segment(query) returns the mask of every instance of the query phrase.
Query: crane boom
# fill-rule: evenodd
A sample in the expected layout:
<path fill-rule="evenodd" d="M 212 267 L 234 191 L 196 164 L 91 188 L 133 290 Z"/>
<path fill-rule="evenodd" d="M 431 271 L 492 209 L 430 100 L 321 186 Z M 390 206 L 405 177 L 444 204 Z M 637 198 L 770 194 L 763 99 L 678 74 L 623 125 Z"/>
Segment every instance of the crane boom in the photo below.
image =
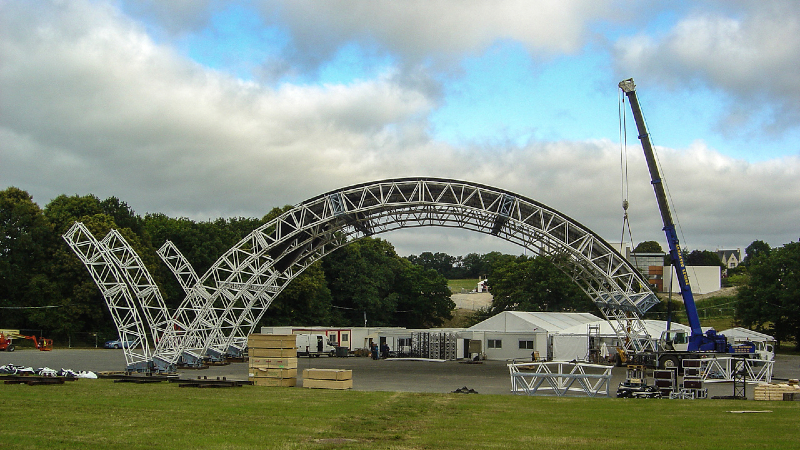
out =
<path fill-rule="evenodd" d="M 689 339 L 689 351 L 713 349 L 713 342 L 705 342 L 707 338 L 703 335 L 696 306 L 688 279 L 688 275 L 681 250 L 675 226 L 669 206 L 664 185 L 655 157 L 654 151 L 637 96 L 634 81 L 630 78 L 620 82 L 619 86 L 628 98 L 635 122 L 637 126 L 638 137 L 641 141 L 658 205 L 660 211 L 668 245 L 670 250 L 670 258 L 676 270 L 678 280 L 691 331 L 691 335 Z M 703 348 L 710 344 L 711 348 Z"/>

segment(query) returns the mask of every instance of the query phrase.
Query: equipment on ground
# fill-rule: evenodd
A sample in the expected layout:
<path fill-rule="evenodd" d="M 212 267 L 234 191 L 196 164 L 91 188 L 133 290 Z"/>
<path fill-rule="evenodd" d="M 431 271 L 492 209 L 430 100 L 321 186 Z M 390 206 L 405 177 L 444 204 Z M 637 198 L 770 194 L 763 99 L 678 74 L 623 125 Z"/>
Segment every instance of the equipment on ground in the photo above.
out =
<path fill-rule="evenodd" d="M 633 356 L 637 363 L 659 368 L 680 367 L 684 358 L 694 359 L 699 357 L 698 353 L 727 354 L 755 354 L 755 347 L 754 343 L 729 344 L 724 336 L 711 329 L 704 334 L 701 328 L 699 317 L 689 282 L 687 269 L 684 262 L 675 226 L 669 206 L 665 188 L 658 166 L 650 138 L 637 96 L 633 78 L 620 81 L 619 87 L 628 98 L 645 156 L 659 209 L 661 214 L 672 263 L 675 267 L 683 301 L 691 330 L 690 335 L 686 337 L 686 333 L 668 329 L 662 336 L 657 349 L 653 352 L 643 352 Z"/>
<path fill-rule="evenodd" d="M 15 348 L 13 344 L 13 339 L 23 339 L 32 340 L 36 348 L 41 351 L 50 351 L 53 347 L 53 343 L 52 339 L 38 338 L 32 335 L 28 336 L 22 335 L 18 332 L 10 332 L 7 334 L 3 332 L 0 332 L 0 351 L 14 352 Z"/>
<path fill-rule="evenodd" d="M 13 344 L 13 338 L 10 336 L 11 332 L 7 337 L 6 332 L 0 331 L 0 351 L 5 351 L 12 352 L 15 350 L 15 346 Z"/>
<path fill-rule="evenodd" d="M 647 377 L 647 367 L 640 365 L 629 365 L 627 369 L 625 381 L 621 382 L 616 393 L 617 398 L 662 398 L 661 393 L 657 386 L 648 384 Z"/>

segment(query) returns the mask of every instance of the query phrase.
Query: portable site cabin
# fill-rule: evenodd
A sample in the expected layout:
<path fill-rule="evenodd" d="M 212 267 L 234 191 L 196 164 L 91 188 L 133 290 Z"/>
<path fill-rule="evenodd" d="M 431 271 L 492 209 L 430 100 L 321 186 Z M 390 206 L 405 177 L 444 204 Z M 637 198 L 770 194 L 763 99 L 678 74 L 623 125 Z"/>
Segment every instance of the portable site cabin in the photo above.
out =
<path fill-rule="evenodd" d="M 402 328 L 396 327 L 328 327 L 314 326 L 310 327 L 292 326 L 279 326 L 275 327 L 261 327 L 261 334 L 292 334 L 299 335 L 312 334 L 310 335 L 320 334 L 324 335 L 330 341 L 334 342 L 340 347 L 345 347 L 350 351 L 354 351 L 360 349 L 368 349 L 371 342 L 378 344 L 379 340 L 378 333 L 382 331 L 397 330 L 403 330 Z"/>
<path fill-rule="evenodd" d="M 497 360 L 530 360 L 537 353 L 540 359 L 550 358 L 549 351 L 549 338 L 564 329 L 600 320 L 598 316 L 588 313 L 539 312 L 505 311 L 481 322 L 460 333 L 461 337 L 471 341 L 467 344 L 471 353 L 482 353 L 486 359 Z"/>

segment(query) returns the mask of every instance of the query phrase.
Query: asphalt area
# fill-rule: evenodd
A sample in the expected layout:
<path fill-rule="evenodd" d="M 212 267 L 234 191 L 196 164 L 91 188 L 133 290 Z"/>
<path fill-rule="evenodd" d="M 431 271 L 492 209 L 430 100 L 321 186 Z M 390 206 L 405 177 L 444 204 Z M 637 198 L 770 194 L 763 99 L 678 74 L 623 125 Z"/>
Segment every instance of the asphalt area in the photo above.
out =
<path fill-rule="evenodd" d="M 480 394 L 510 395 L 511 381 L 506 361 L 484 361 L 478 364 L 455 361 L 440 362 L 411 360 L 375 360 L 365 357 L 351 357 L 343 358 L 322 356 L 315 358 L 298 358 L 298 386 L 302 385 L 301 373 L 304 368 L 333 368 L 353 370 L 354 390 L 447 393 L 463 387 L 475 390 Z M 0 365 L 13 364 L 36 368 L 47 367 L 57 370 L 62 368 L 77 371 L 120 371 L 125 369 L 123 350 L 99 349 L 55 349 L 47 353 L 29 348 L 10 353 L 0 351 Z M 229 380 L 248 380 L 248 363 L 232 363 L 224 366 L 214 366 L 206 369 L 178 370 L 182 378 L 206 377 L 214 379 L 224 377 Z M 800 355 L 777 355 L 773 372 L 775 379 L 800 379 Z M 733 396 L 733 383 L 706 383 L 710 396 Z M 625 368 L 614 367 L 609 389 L 610 395 L 614 396 L 618 385 L 625 379 Z M 750 399 L 753 395 L 753 385 L 748 385 L 746 393 Z"/>

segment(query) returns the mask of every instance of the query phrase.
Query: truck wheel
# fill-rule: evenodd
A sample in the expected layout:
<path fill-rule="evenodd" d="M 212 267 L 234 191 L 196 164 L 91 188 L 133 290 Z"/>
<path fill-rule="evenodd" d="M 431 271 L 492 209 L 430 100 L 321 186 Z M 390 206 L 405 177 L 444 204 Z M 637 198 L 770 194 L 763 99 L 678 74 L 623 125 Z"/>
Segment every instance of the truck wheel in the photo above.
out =
<path fill-rule="evenodd" d="M 665 355 L 660 359 L 659 368 L 664 369 L 679 368 L 679 364 L 677 356 L 671 355 Z"/>
<path fill-rule="evenodd" d="M 15 349 L 14 345 L 8 345 L 6 349 L 7 352 L 13 352 Z"/>

